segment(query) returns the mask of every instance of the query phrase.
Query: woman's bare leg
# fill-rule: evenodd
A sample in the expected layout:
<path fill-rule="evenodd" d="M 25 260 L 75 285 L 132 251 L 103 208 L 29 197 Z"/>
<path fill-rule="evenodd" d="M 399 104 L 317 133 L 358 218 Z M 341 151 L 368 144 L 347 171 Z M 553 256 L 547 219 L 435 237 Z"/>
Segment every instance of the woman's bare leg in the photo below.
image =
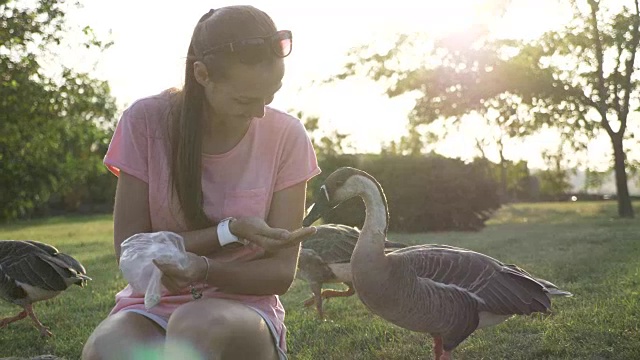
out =
<path fill-rule="evenodd" d="M 235 359 L 278 360 L 278 353 L 272 335 L 266 322 L 257 312 L 238 302 L 221 299 L 201 299 L 183 305 L 176 310 L 170 318 L 167 332 L 167 347 L 176 344 L 182 347 L 189 345 L 206 359 L 222 359 L 226 360 Z"/>
<path fill-rule="evenodd" d="M 158 324 L 140 314 L 131 312 L 120 312 L 108 317 L 102 321 L 90 336 L 85 345 L 82 354 L 82 360 L 111 360 L 119 359 L 126 360 L 135 358 L 136 352 L 153 351 L 159 347 L 164 342 L 165 332 Z"/>

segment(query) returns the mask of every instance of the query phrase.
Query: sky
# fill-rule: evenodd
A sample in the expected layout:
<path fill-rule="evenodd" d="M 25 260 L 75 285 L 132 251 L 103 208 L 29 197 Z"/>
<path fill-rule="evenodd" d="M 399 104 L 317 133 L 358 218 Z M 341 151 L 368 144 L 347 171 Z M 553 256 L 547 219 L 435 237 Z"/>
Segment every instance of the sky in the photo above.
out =
<path fill-rule="evenodd" d="M 414 105 L 410 97 L 388 99 L 381 85 L 365 79 L 354 79 L 322 86 L 314 82 L 339 72 L 349 48 L 383 41 L 398 32 L 420 31 L 433 36 L 443 36 L 454 31 L 461 31 L 482 19 L 478 0 L 421 1 L 403 0 L 380 2 L 340 1 L 307 2 L 288 0 L 255 0 L 251 4 L 268 13 L 280 29 L 291 29 L 294 35 L 293 53 L 285 60 L 287 68 L 282 90 L 277 94 L 272 106 L 285 110 L 295 109 L 320 118 L 320 129 L 326 131 L 337 130 L 348 135 L 357 152 L 378 152 L 381 143 L 399 139 L 406 132 L 407 114 Z M 68 66 L 91 72 L 95 77 L 109 81 L 113 94 L 122 108 L 139 98 L 155 94 L 169 87 L 181 86 L 183 79 L 184 59 L 193 28 L 199 17 L 210 9 L 238 3 L 229 1 L 161 0 L 126 0 L 92 1 L 83 1 L 83 8 L 70 12 L 70 24 L 82 27 L 89 24 L 100 39 L 113 41 L 114 45 L 102 54 L 83 54 L 73 51 L 61 54 L 61 59 Z M 554 0 L 513 0 L 505 19 L 491 24 L 495 32 L 518 38 L 532 38 L 549 29 L 561 26 L 568 18 L 567 9 Z M 532 167 L 544 167 L 540 154 L 542 148 L 556 148 L 558 139 L 548 134 L 524 142 L 507 144 L 508 159 L 527 159 Z M 436 147 L 436 151 L 448 156 L 470 159 L 478 155 L 472 135 L 487 130 L 473 126 L 464 128 Z M 593 145 L 592 163 L 609 164 L 610 146 L 605 138 Z M 496 149 L 486 152 L 490 158 L 497 161 Z"/>

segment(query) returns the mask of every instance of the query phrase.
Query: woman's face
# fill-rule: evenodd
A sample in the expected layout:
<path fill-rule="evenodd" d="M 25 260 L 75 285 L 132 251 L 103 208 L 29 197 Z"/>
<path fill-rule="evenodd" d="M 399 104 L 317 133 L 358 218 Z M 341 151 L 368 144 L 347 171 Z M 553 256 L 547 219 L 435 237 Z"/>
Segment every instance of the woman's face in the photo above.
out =
<path fill-rule="evenodd" d="M 216 81 L 211 81 L 204 87 L 207 101 L 216 121 L 222 121 L 228 124 L 239 125 L 248 122 L 254 118 L 263 118 L 265 111 L 265 106 L 272 102 L 275 94 L 281 87 L 284 74 L 284 62 L 280 59 L 269 64 L 260 64 L 251 66 L 240 64 L 233 65 L 223 79 Z"/>

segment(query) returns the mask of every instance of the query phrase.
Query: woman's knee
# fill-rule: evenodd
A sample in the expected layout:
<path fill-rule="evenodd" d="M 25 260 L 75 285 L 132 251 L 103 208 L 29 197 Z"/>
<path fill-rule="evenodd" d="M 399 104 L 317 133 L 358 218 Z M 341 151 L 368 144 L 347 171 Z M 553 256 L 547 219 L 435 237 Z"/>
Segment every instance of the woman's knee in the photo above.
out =
<path fill-rule="evenodd" d="M 82 360 L 103 360 L 108 359 L 107 354 L 105 350 L 108 346 L 112 326 L 109 325 L 112 319 L 108 318 L 100 323 L 94 330 L 85 343 L 82 353 Z"/>
<path fill-rule="evenodd" d="M 260 315 L 243 304 L 234 301 L 219 299 L 207 299 L 200 301 L 184 304 L 173 313 L 169 321 L 167 332 L 167 337 L 177 339 L 188 339 L 193 342 L 224 344 L 239 339 L 246 341 L 247 336 L 258 336 L 263 333 L 270 335 L 268 327 Z"/>
<path fill-rule="evenodd" d="M 94 334 L 93 336 L 93 333 L 89 338 L 84 345 L 82 352 L 81 359 L 84 360 L 100 360 L 99 352 L 98 351 L 96 347 Z"/>
<path fill-rule="evenodd" d="M 106 320 L 105 320 L 96 328 L 87 340 L 83 348 L 81 360 L 106 360 L 111 358 L 111 355 L 107 351 L 111 342 L 112 335 L 103 325 Z"/>
<path fill-rule="evenodd" d="M 239 359 L 250 358 L 254 359 L 271 358 L 267 354 L 276 353 L 272 336 L 266 323 L 259 314 L 242 304 L 232 301 L 216 299 L 207 299 L 183 305 L 174 312 L 170 318 L 167 333 L 167 340 L 173 343 L 191 346 L 200 352 L 214 358 L 222 357 L 233 359 Z"/>
<path fill-rule="evenodd" d="M 168 336 L 179 335 L 201 335 L 215 336 L 220 332 L 225 329 L 228 334 L 233 331 L 234 322 L 237 318 L 237 311 L 233 311 L 236 306 L 243 306 L 233 302 L 216 299 L 208 299 L 203 301 L 188 303 L 181 306 L 173 313 L 169 321 L 167 332 Z"/>
<path fill-rule="evenodd" d="M 125 312 L 113 315 L 102 321 L 89 337 L 84 346 L 82 353 L 82 360 L 100 360 L 123 359 L 132 358 L 137 346 L 156 346 L 162 342 L 164 338 L 164 330 L 152 321 L 139 314 Z"/>

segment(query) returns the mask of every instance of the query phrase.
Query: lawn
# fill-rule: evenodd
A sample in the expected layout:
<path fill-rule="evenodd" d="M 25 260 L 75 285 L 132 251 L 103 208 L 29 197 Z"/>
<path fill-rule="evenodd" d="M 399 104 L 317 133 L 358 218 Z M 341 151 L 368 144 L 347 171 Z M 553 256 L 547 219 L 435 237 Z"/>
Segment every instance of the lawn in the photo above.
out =
<path fill-rule="evenodd" d="M 461 246 L 488 254 L 505 262 L 517 264 L 538 277 L 544 278 L 575 294 L 573 298 L 554 299 L 554 312 L 549 316 L 534 316 L 513 318 L 498 326 L 477 331 L 454 351 L 455 359 L 640 359 L 640 220 L 625 220 L 615 219 L 615 202 L 577 202 L 569 203 L 521 204 L 503 207 L 482 232 L 473 233 L 389 234 L 390 239 L 412 244 L 439 243 Z M 74 287 L 56 298 L 35 305 L 36 313 L 55 335 L 52 339 L 39 339 L 37 331 L 27 319 L 0 330 L 0 357 L 52 354 L 68 359 L 78 359 L 84 342 L 92 330 L 104 317 L 113 305 L 114 294 L 125 285 L 114 260 L 111 236 L 112 216 L 54 218 L 0 226 L 0 239 L 33 239 L 47 242 L 76 257 L 84 264 L 93 280 L 87 288 Z M 289 292 L 282 297 L 287 313 L 289 355 L 291 359 L 405 359 L 430 358 L 431 339 L 423 334 L 414 333 L 389 324 L 370 314 L 355 296 L 344 299 L 332 299 L 325 306 L 327 320 L 319 322 L 313 309 L 304 309 L 302 303 L 310 293 L 306 284 L 297 279 Z M 0 302 L 0 317 L 14 315 L 20 308 Z M 636 212 L 640 215 L 640 204 L 636 204 Z"/>

